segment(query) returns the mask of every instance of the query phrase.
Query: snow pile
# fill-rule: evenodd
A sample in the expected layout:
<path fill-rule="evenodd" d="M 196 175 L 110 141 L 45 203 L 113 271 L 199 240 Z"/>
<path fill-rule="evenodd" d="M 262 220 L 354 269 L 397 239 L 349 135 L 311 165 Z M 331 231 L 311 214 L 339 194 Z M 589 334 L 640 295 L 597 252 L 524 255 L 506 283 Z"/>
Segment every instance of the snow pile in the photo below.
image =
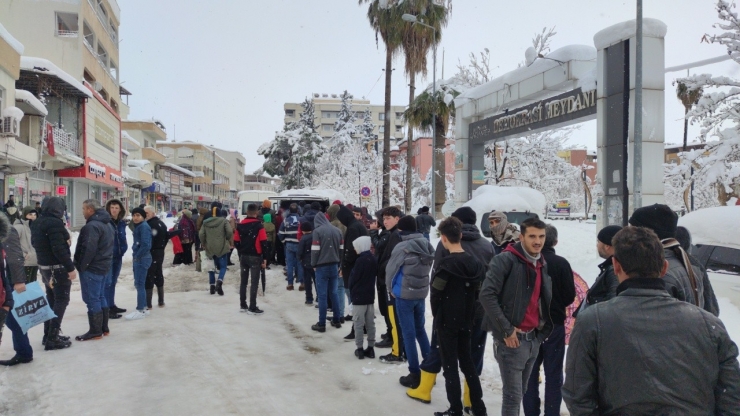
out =
<path fill-rule="evenodd" d="M 473 208 L 480 220 L 484 213 L 494 210 L 506 212 L 513 211 L 530 212 L 534 212 L 543 217 L 545 208 L 547 204 L 545 196 L 540 192 L 534 189 L 525 187 L 505 187 L 490 185 L 482 185 L 473 192 L 473 198 L 463 205 Z"/>
<path fill-rule="evenodd" d="M 14 106 L 10 106 L 3 109 L 2 110 L 2 116 L 5 117 L 11 117 L 15 118 L 20 121 L 24 116 L 24 112 L 18 108 Z"/>
<path fill-rule="evenodd" d="M 16 39 L 6 30 L 2 24 L 0 24 L 0 39 L 4 40 L 20 55 L 22 55 L 24 51 L 24 45 Z"/>
<path fill-rule="evenodd" d="M 48 111 L 42 102 L 30 92 L 25 90 L 16 89 L 15 93 L 16 97 L 16 102 L 25 102 L 29 105 L 35 109 L 44 116 L 48 115 Z"/>
<path fill-rule="evenodd" d="M 636 35 L 636 20 L 634 19 L 613 25 L 598 32 L 594 36 L 594 43 L 597 49 L 601 50 L 609 46 L 632 37 Z M 658 19 L 650 18 L 643 18 L 643 37 L 665 38 L 667 31 L 667 25 Z"/>
<path fill-rule="evenodd" d="M 196 175 L 191 171 L 186 169 L 168 162 L 161 165 L 167 167 L 168 167 L 193 178 Z"/>
<path fill-rule="evenodd" d="M 93 98 L 92 92 L 76 79 L 74 77 L 62 70 L 50 61 L 46 59 L 36 57 L 22 56 L 21 59 L 21 70 L 29 71 L 37 73 L 55 76 L 65 82 L 72 86 L 89 98 Z"/>
<path fill-rule="evenodd" d="M 328 199 L 331 202 L 338 200 L 345 202 L 346 198 L 343 194 L 337 191 L 330 189 L 312 189 L 304 188 L 302 189 L 292 189 L 283 191 L 278 195 L 282 197 L 287 196 L 301 195 L 304 196 L 306 195 L 320 197 Z"/>
<path fill-rule="evenodd" d="M 680 218 L 678 224 L 685 227 L 691 232 L 693 244 L 705 244 L 721 246 L 740 249 L 740 206 L 725 206 L 723 207 L 717 207 L 701 209 L 690 213 Z"/>
<path fill-rule="evenodd" d="M 124 130 L 121 134 L 123 138 L 136 145 L 136 146 L 141 147 L 141 146 L 140 142 L 132 137 L 128 132 Z"/>

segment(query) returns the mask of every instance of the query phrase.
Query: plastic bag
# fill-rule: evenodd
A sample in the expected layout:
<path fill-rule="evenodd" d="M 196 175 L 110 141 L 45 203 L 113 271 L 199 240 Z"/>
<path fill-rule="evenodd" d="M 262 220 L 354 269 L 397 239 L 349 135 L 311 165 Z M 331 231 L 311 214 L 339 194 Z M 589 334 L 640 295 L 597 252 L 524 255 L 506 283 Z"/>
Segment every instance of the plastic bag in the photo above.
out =
<path fill-rule="evenodd" d="M 14 291 L 13 294 L 14 306 L 11 311 L 22 330 L 24 334 L 31 328 L 46 321 L 56 317 L 49 305 L 45 294 L 38 282 L 33 282 L 26 285 L 26 290 L 21 293 Z"/>

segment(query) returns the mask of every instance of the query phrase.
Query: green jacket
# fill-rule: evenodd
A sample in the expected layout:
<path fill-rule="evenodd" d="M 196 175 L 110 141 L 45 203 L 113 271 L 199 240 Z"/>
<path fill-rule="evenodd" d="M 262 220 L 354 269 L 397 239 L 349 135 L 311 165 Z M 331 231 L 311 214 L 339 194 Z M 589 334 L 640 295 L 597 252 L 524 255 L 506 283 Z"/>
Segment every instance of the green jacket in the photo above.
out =
<path fill-rule="evenodd" d="M 199 232 L 199 236 L 202 247 L 206 250 L 206 255 L 210 258 L 214 256 L 220 257 L 228 253 L 233 245 L 234 230 L 226 219 L 222 217 L 210 217 L 204 221 Z"/>

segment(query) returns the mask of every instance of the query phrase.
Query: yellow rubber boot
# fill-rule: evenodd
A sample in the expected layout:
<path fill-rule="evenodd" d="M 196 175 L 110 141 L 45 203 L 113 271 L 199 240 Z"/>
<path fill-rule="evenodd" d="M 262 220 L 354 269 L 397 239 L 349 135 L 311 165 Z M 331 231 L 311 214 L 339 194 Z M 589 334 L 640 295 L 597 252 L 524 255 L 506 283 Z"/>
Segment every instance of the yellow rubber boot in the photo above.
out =
<path fill-rule="evenodd" d="M 464 381 L 463 398 L 463 407 L 468 409 L 472 407 L 469 388 L 467 382 L 468 381 Z"/>
<path fill-rule="evenodd" d="M 436 373 L 430 373 L 423 370 L 421 372 L 420 383 L 418 387 L 414 389 L 407 389 L 407 396 L 413 399 L 427 404 L 431 403 L 431 392 L 435 384 L 437 375 Z"/>
<path fill-rule="evenodd" d="M 392 347 L 391 352 L 394 356 L 400 356 L 400 348 L 399 343 L 398 330 L 395 318 L 394 307 L 391 305 L 388 306 L 389 319 L 392 324 L 392 331 L 393 343 Z"/>

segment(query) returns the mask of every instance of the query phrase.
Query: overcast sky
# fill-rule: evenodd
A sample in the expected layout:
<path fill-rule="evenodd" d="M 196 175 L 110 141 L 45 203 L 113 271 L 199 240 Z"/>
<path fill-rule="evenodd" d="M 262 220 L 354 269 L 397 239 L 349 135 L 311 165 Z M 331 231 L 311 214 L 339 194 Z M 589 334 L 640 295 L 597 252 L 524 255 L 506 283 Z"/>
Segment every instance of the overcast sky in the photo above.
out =
<path fill-rule="evenodd" d="M 166 125 L 169 139 L 190 140 L 242 152 L 247 160 L 247 173 L 260 167 L 264 159 L 255 152 L 258 146 L 274 138 L 275 131 L 283 128 L 284 102 L 299 102 L 312 93 L 340 93 L 346 89 L 358 98 L 366 97 L 376 104 L 383 104 L 383 72 L 385 55 L 382 41 L 377 45 L 366 16 L 367 5 L 359 6 L 356 0 L 210 0 L 118 0 L 122 10 L 120 60 L 122 85 L 133 93 L 129 100 L 132 118 L 159 118 Z M 557 34 L 550 45 L 553 50 L 571 44 L 593 45 L 593 35 L 603 28 L 635 17 L 635 1 L 551 0 L 509 1 L 495 0 L 454 0 L 449 26 L 443 30 L 438 57 L 438 78 L 441 74 L 443 48 L 445 78 L 454 75 L 459 60 L 467 62 L 468 53 L 491 49 L 493 74 L 497 76 L 512 70 L 521 62 L 534 34 L 546 27 L 556 26 Z M 726 54 L 725 47 L 700 42 L 703 34 L 718 32 L 711 26 L 718 21 L 713 0 L 645 0 L 644 16 L 660 19 L 668 25 L 665 62 L 668 67 Z M 666 74 L 666 142 L 678 143 L 682 140 L 683 108 L 675 97 L 672 80 L 684 73 Z M 400 57 L 395 63 L 392 91 L 393 105 L 408 105 L 408 81 L 403 74 L 403 63 Z M 595 121 L 584 124 L 571 142 L 596 149 L 596 130 Z M 738 76 L 740 66 L 731 61 L 691 71 Z M 431 82 L 431 57 L 428 79 L 416 85 Z"/>

